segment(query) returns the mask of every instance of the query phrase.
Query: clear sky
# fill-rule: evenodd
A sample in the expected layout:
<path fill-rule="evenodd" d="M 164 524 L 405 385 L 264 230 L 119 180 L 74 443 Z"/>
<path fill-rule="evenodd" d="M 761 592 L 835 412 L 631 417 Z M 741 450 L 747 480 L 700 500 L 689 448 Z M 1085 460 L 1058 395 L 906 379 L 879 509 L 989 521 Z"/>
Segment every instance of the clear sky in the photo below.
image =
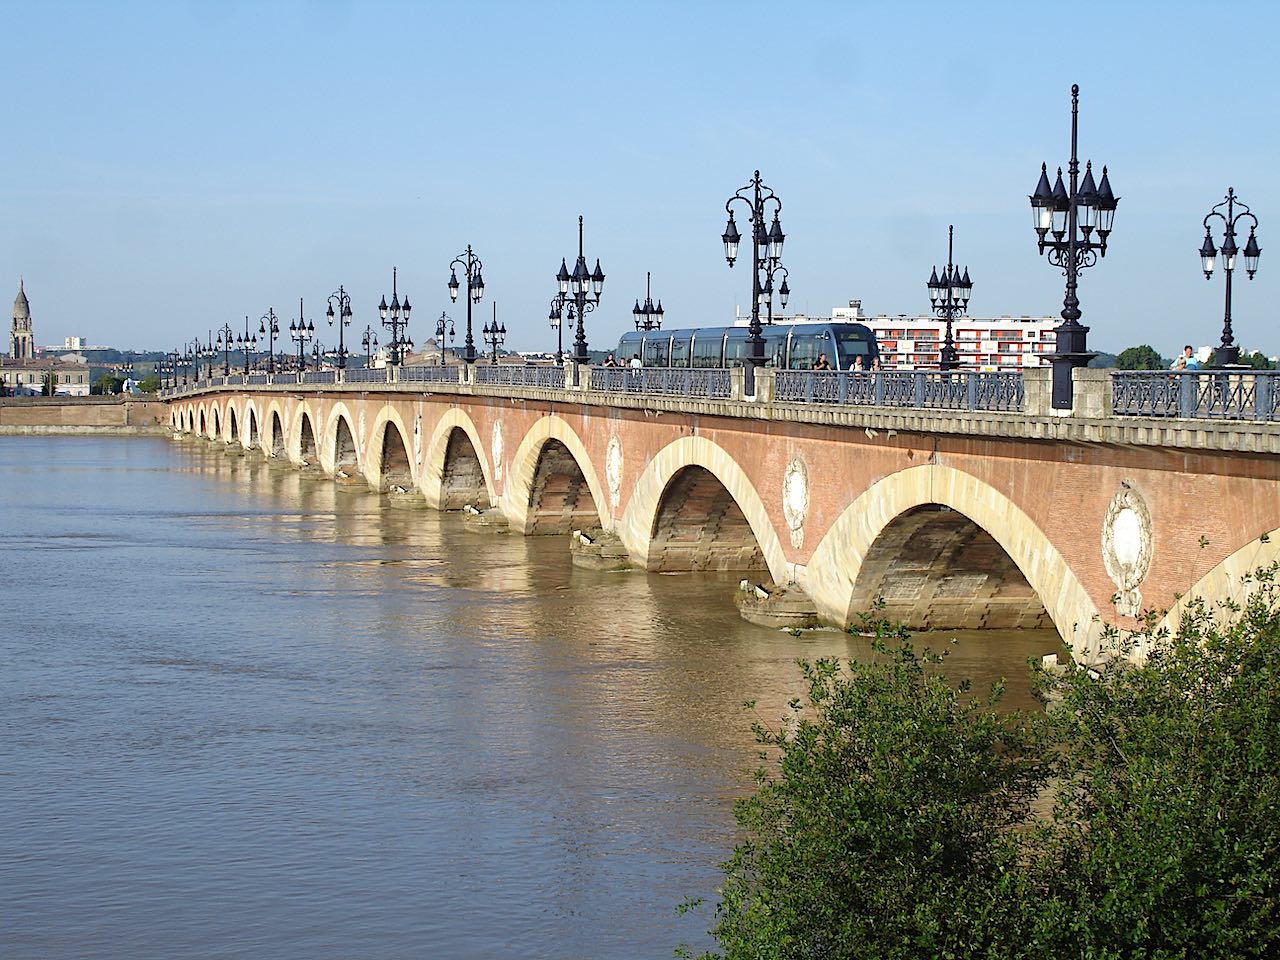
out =
<path fill-rule="evenodd" d="M 1274 292 L 1280 275 L 1279 8 L 1270 4 L 1078 3 L 1062 8 L 1023 3 L 624 2 L 558 3 L 231 2 L 4 2 L 5 147 L 0 154 L 0 291 L 25 280 L 40 344 L 74 334 L 130 349 L 165 348 L 273 307 L 288 321 L 305 297 L 307 316 L 322 323 L 325 297 L 343 283 L 354 296 L 355 332 L 374 320 L 394 264 L 415 308 L 413 334 L 421 342 L 442 309 L 461 322 L 466 310 L 447 301 L 448 261 L 471 242 L 485 261 L 486 297 L 476 312 L 476 337 L 495 300 L 513 349 L 555 348 L 546 315 L 561 257 L 576 254 L 576 216 L 586 215 L 586 253 L 607 272 L 603 303 L 587 324 L 593 348 L 617 342 L 650 269 L 670 327 L 725 322 L 749 302 L 749 271 L 723 261 L 724 200 L 758 168 L 781 197 L 793 308 L 818 315 L 857 297 L 870 312 L 917 313 L 928 307 L 925 279 L 946 253 L 946 225 L 955 223 L 958 260 L 971 270 L 974 315 L 1057 315 L 1063 277 L 1037 254 L 1028 203 L 1042 161 L 1065 165 L 1069 155 L 1070 84 L 1081 84 L 1081 157 L 1108 164 L 1120 204 L 1107 259 L 1082 275 L 1081 304 L 1095 350 L 1149 342 L 1162 352 L 1218 341 L 1223 313 L 1221 272 L 1208 284 L 1197 267 L 1202 217 L 1231 184 L 1261 218 L 1262 267 L 1253 283 L 1236 282 L 1235 329 L 1242 346 L 1280 353 Z"/>

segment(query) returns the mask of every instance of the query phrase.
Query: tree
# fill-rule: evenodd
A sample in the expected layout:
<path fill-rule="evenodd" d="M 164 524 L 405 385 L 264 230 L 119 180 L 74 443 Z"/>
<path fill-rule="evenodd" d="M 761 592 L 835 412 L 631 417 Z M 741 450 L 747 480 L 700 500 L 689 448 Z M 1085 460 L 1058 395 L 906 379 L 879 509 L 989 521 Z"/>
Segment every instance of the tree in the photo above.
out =
<path fill-rule="evenodd" d="M 1117 364 L 1118 355 L 1105 352 L 1099 352 L 1089 361 L 1088 366 L 1092 368 L 1106 369 L 1115 368 Z"/>
<path fill-rule="evenodd" d="M 55 395 L 57 391 L 57 378 L 56 373 L 52 371 L 48 371 L 42 377 L 42 382 L 41 395 L 50 397 Z"/>
<path fill-rule="evenodd" d="M 803 666 L 809 694 L 777 728 L 755 728 L 769 762 L 757 773 L 757 790 L 735 808 L 744 837 L 729 861 L 712 932 L 726 958 L 871 957 L 1027 958 L 1049 956 L 1115 958 L 1264 957 L 1280 951 L 1280 817 L 1280 596 L 1275 565 L 1256 574 L 1257 591 L 1224 621 L 1202 604 L 1193 604 L 1175 636 L 1154 637 L 1145 663 L 1132 662 L 1128 642 L 1114 637 L 1116 656 L 1106 663 L 1039 672 L 1043 691 L 1057 705 L 1048 712 L 1001 712 L 999 685 L 981 698 L 940 678 L 937 657 L 922 654 L 878 624 L 876 656 L 867 663 L 823 661 Z"/>
<path fill-rule="evenodd" d="M 1275 368 L 1271 361 L 1263 354 L 1257 351 L 1247 352 L 1241 351 L 1236 362 L 1242 366 L 1256 370 L 1270 370 Z M 1218 355 L 1216 349 L 1208 362 L 1208 366 L 1212 367 L 1218 365 Z"/>
<path fill-rule="evenodd" d="M 1116 368 L 1124 370 L 1161 370 L 1167 368 L 1169 364 L 1154 348 L 1145 344 L 1124 349 L 1117 357 Z"/>
<path fill-rule="evenodd" d="M 108 373 L 102 373 L 94 385 L 90 389 L 90 393 L 98 395 L 106 395 L 118 393 L 122 387 L 123 383 L 123 379 L 112 375 Z"/>
<path fill-rule="evenodd" d="M 138 389 L 144 393 L 156 393 L 160 388 L 160 380 L 156 375 L 152 374 L 144 378 L 138 382 Z"/>

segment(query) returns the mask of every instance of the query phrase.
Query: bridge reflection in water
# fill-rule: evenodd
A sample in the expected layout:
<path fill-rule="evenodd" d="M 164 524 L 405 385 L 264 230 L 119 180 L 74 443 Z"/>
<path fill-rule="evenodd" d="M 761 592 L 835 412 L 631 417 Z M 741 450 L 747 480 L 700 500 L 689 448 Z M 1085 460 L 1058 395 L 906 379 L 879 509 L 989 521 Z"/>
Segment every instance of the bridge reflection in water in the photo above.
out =
<path fill-rule="evenodd" d="M 728 370 L 728 397 L 615 391 L 613 381 L 631 383 L 631 371 L 580 371 L 578 388 L 546 386 L 543 367 L 537 385 L 500 382 L 401 381 L 395 376 L 326 385 L 205 383 L 170 396 L 175 431 L 300 466 L 312 474 L 352 481 L 441 510 L 469 506 L 523 535 L 584 533 L 577 556 L 667 572 L 712 570 L 749 572 L 794 609 L 806 604 L 822 622 L 848 626 L 878 597 L 914 628 L 1055 627 L 1081 658 L 1095 657 L 1105 626 L 1136 629 L 1142 610 L 1166 611 L 1171 625 L 1188 595 L 1238 600 L 1247 571 L 1280 555 L 1280 422 L 1116 415 L 1118 380 L 1106 371 L 1076 370 L 1076 408 L 1063 417 L 1049 410 L 1048 376 L 959 378 L 963 392 L 933 373 L 912 378 L 924 404 L 967 396 L 973 403 L 956 410 L 889 404 L 891 374 L 862 375 L 883 382 L 886 406 L 790 398 L 789 372 L 764 371 L 753 397 L 742 396 L 741 370 Z M 1254 374 L 1248 398 L 1254 405 L 1270 403 L 1271 379 Z M 721 378 L 707 377 L 702 385 L 717 395 Z"/>

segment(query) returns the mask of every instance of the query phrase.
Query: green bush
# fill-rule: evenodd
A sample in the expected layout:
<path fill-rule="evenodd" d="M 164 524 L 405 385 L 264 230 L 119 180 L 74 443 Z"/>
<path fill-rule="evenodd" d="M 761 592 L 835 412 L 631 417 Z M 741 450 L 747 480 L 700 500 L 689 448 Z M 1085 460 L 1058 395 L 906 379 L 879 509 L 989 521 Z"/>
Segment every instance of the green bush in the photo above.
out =
<path fill-rule="evenodd" d="M 1140 666 L 1125 656 L 1133 639 L 1111 638 L 1119 654 L 1106 665 L 1038 673 L 1049 712 L 1003 712 L 1000 685 L 981 695 L 943 680 L 936 655 L 921 652 L 886 624 L 878 624 L 874 657 L 867 662 L 802 664 L 808 693 L 775 728 L 755 727 L 763 752 L 755 792 L 735 808 L 744 835 L 727 864 L 712 933 L 725 958 L 1141 958 L 1264 957 L 1280 952 L 1280 607 L 1274 567 L 1255 573 L 1257 589 L 1245 606 L 1217 619 L 1203 604 L 1193 604 L 1175 636 L 1156 637 Z"/>

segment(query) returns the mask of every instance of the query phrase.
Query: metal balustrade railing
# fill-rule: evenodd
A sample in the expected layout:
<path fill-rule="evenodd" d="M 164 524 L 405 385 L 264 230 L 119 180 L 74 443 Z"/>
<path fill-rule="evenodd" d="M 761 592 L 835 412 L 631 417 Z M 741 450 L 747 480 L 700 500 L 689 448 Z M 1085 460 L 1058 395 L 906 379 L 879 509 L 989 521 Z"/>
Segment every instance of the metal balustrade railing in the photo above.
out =
<path fill-rule="evenodd" d="M 1024 400 L 1024 382 L 1021 373 L 969 372 L 944 372 L 927 370 L 850 372 L 778 370 L 775 374 L 775 400 L 789 402 L 1006 412 L 1021 411 Z"/>
<path fill-rule="evenodd" d="M 460 367 L 454 366 L 427 365 L 401 366 L 399 378 L 401 382 L 415 382 L 458 383 Z"/>
<path fill-rule="evenodd" d="M 558 366 L 505 364 L 476 366 L 474 370 L 475 382 L 481 384 L 523 386 L 559 389 L 566 389 L 566 377 L 565 368 Z"/>
<path fill-rule="evenodd" d="M 618 368 L 600 367 L 591 371 L 591 389 L 606 392 L 670 395 L 705 398 L 729 398 L 731 390 L 730 371 L 724 368 Z"/>
<path fill-rule="evenodd" d="M 303 384 L 333 384 L 337 382 L 336 371 L 314 370 L 302 371 L 300 382 Z"/>
<path fill-rule="evenodd" d="M 1280 371 L 1199 370 L 1195 371 L 1117 371 L 1112 375 L 1113 393 L 1113 414 L 1120 416 L 1234 419 L 1267 421 L 1280 420 Z"/>
<path fill-rule="evenodd" d="M 266 385 L 269 381 L 269 374 L 252 374 L 242 378 L 242 382 L 247 385 Z"/>
<path fill-rule="evenodd" d="M 388 368 L 356 368 L 345 371 L 343 378 L 345 382 L 360 383 L 388 383 Z"/>

